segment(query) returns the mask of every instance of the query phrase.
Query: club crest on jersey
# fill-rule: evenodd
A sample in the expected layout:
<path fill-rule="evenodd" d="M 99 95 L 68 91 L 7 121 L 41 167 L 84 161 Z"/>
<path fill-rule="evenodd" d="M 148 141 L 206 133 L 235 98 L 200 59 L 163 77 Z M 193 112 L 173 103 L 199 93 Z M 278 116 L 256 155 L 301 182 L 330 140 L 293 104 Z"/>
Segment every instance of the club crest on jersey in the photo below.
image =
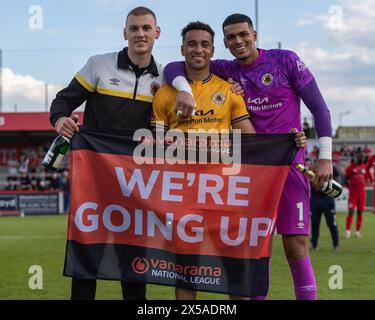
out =
<path fill-rule="evenodd" d="M 218 93 L 220 92 L 216 93 L 212 96 L 212 100 L 217 104 L 224 104 L 226 100 L 226 96 L 222 93 Z"/>
<path fill-rule="evenodd" d="M 271 85 L 273 81 L 273 77 L 272 74 L 268 74 L 270 73 L 266 74 L 262 77 L 262 83 L 267 86 Z"/>
<path fill-rule="evenodd" d="M 150 86 L 150 91 L 153 96 L 155 96 L 157 92 L 160 88 L 160 84 L 156 82 L 152 82 Z"/>

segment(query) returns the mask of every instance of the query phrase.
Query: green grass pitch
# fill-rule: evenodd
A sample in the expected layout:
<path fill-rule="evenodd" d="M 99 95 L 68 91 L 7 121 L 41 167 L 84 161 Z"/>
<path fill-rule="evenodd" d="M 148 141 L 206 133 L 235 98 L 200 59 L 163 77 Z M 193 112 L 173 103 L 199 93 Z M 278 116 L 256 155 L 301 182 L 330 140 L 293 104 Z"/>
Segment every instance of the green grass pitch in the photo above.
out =
<path fill-rule="evenodd" d="M 0 299 L 17 299 L 36 300 L 69 299 L 70 293 L 70 279 L 62 276 L 65 248 L 67 216 L 40 216 L 36 217 L 24 217 L 0 218 Z M 344 239 L 346 213 L 340 213 L 337 217 L 340 235 L 340 252 L 333 252 L 331 240 L 323 217 L 318 251 L 311 252 L 312 261 L 317 281 L 318 293 L 318 298 L 326 300 L 337 299 L 375 299 L 375 215 L 365 212 L 362 230 L 363 237 L 359 239 L 353 237 L 349 240 Z M 276 235 L 273 242 L 273 255 L 271 265 L 271 281 L 269 299 L 273 300 L 294 299 L 294 295 L 291 276 L 282 248 L 281 237 Z M 119 281 L 98 281 L 97 299 L 106 300 L 114 300 L 121 299 L 121 290 Z M 147 293 L 148 299 L 157 300 L 174 299 L 174 288 L 149 284 Z M 30 275 L 28 271 L 31 265 L 40 265 L 43 269 L 43 290 L 30 290 L 28 284 Z M 333 265 L 340 265 L 343 270 L 343 289 L 333 290 L 329 288 L 329 268 Z M 227 299 L 226 295 L 206 293 L 199 293 L 198 299 Z"/>

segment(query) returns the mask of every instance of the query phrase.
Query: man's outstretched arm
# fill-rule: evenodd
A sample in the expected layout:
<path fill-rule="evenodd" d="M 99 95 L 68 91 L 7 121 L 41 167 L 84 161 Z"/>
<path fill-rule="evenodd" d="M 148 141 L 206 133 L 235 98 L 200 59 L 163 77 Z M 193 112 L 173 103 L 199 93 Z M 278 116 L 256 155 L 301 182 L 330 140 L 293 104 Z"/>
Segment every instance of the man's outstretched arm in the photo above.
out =
<path fill-rule="evenodd" d="M 172 86 L 179 91 L 179 92 L 176 98 L 176 111 L 179 117 L 184 118 L 194 115 L 196 104 L 190 87 L 187 83 L 185 71 L 185 63 L 182 61 L 178 61 L 167 64 L 164 69 L 164 76 L 166 83 Z M 230 70 L 231 61 L 225 60 L 215 60 L 210 62 L 210 72 L 216 75 L 225 80 L 227 80 L 232 77 L 228 72 L 229 68 Z M 233 87 L 233 92 L 237 94 L 241 94 L 242 90 L 239 90 L 237 85 L 235 83 Z"/>
<path fill-rule="evenodd" d="M 51 124 L 55 127 L 56 132 L 70 139 L 73 137 L 74 133 L 80 131 L 77 125 L 70 117 L 73 111 L 86 101 L 90 95 L 90 91 L 82 86 L 76 79 L 73 79 L 69 85 L 69 86 L 59 92 L 56 96 L 52 103 L 50 111 L 50 120 Z"/>
<path fill-rule="evenodd" d="M 75 132 L 80 131 L 77 125 L 70 117 L 72 112 L 88 99 L 91 94 L 95 92 L 97 78 L 95 68 L 96 63 L 95 61 L 96 57 L 90 57 L 84 66 L 76 75 L 69 85 L 69 86 L 59 92 L 56 96 L 52 103 L 50 113 L 50 122 L 55 128 L 56 132 L 68 138 L 72 138 Z"/>
<path fill-rule="evenodd" d="M 182 118 L 186 118 L 191 116 L 194 114 L 196 105 L 194 97 L 191 90 L 190 86 L 186 87 L 184 83 L 186 82 L 185 65 L 183 61 L 169 63 L 164 69 L 164 75 L 166 83 L 172 86 L 179 91 L 179 92 L 176 98 L 176 104 L 175 108 L 178 117 Z"/>
<path fill-rule="evenodd" d="M 313 115 L 316 129 L 319 140 L 319 158 L 315 165 L 315 170 L 316 176 L 314 184 L 317 188 L 325 188 L 332 179 L 333 178 L 332 159 L 332 129 L 330 112 L 319 89 L 315 79 L 314 79 L 298 92 L 300 96 L 307 107 Z"/>

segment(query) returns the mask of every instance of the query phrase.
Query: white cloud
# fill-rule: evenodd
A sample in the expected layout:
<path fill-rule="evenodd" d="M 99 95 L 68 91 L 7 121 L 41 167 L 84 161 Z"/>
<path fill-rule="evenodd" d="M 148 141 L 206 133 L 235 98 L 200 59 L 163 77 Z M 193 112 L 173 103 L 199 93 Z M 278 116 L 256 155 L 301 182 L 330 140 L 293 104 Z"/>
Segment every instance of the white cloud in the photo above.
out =
<path fill-rule="evenodd" d="M 358 108 L 362 108 L 366 107 L 366 111 L 368 106 L 375 106 L 375 86 L 353 86 L 349 85 L 345 87 L 341 86 L 333 86 L 322 88 L 322 91 L 325 96 L 331 100 L 337 102 L 345 102 L 345 104 L 349 104 L 358 111 Z M 375 112 L 375 108 L 373 111 Z"/>
<path fill-rule="evenodd" d="M 322 93 L 331 111 L 333 127 L 336 128 L 340 125 L 340 118 L 342 121 L 341 125 L 364 126 L 375 126 L 375 64 L 372 59 L 368 59 L 367 54 L 372 51 L 363 49 L 363 54 L 360 49 L 348 52 L 338 51 L 334 52 L 330 52 L 320 47 L 311 47 L 305 44 L 300 44 L 295 50 L 307 64 L 315 76 L 317 80 Z M 344 117 L 339 115 L 348 110 L 352 112 Z M 303 111 L 303 116 L 308 116 L 309 112 L 307 109 Z"/>
<path fill-rule="evenodd" d="M 327 29 L 329 28 L 329 23 L 330 19 L 332 16 L 327 13 L 325 13 L 323 14 L 315 15 L 309 14 L 305 17 L 301 18 L 298 20 L 297 21 L 297 26 L 303 27 L 307 26 L 311 26 L 319 24 L 319 25 L 323 25 L 324 28 Z"/>
<path fill-rule="evenodd" d="M 367 85 L 369 86 L 356 86 L 348 84 L 346 85 L 327 84 L 324 81 L 319 83 L 319 87 L 331 113 L 333 127 L 336 128 L 340 125 L 340 121 L 343 120 L 341 124 L 343 125 L 358 126 L 375 126 L 375 86 Z M 303 117 L 310 117 L 310 111 L 303 107 Z M 351 112 L 343 117 L 340 115 L 348 111 Z"/>
<path fill-rule="evenodd" d="M 314 24 L 321 24 L 322 28 L 326 31 L 332 40 L 336 43 L 352 50 L 356 47 L 373 49 L 372 53 L 375 49 L 375 26 L 374 22 L 375 18 L 375 0 L 339 0 L 337 5 L 330 6 L 326 13 L 323 13 L 319 15 L 309 15 L 297 21 L 297 25 L 302 27 Z M 374 55 L 371 61 L 375 63 Z M 366 59 L 370 59 L 368 55 Z"/>
<path fill-rule="evenodd" d="M 300 43 L 296 49 L 296 52 L 299 54 L 306 64 L 314 66 L 317 70 L 324 71 L 330 71 L 334 69 L 340 68 L 340 65 L 349 61 L 355 58 L 353 53 L 345 52 L 329 52 L 320 47 L 311 47 L 304 43 Z"/>
<path fill-rule="evenodd" d="M 332 6 L 327 12 L 319 15 L 309 15 L 296 22 L 300 27 L 309 26 L 316 24 L 321 26 L 335 45 L 335 51 L 328 51 L 320 47 L 312 47 L 306 44 L 300 44 L 295 49 L 302 58 L 309 66 L 317 78 L 322 93 L 331 111 L 333 126 L 343 125 L 360 126 L 375 126 L 375 7 L 375 0 L 339 0 L 337 5 Z M 308 116 L 309 112 L 306 108 L 303 112 L 303 116 Z M 346 116 L 342 114 L 351 111 Z"/>
<path fill-rule="evenodd" d="M 363 126 L 368 125 L 375 126 L 375 4 L 375 0 L 339 0 L 337 5 L 331 6 L 327 12 L 319 15 L 308 15 L 296 22 L 300 27 L 309 26 L 316 24 L 321 26 L 335 45 L 335 51 L 329 51 L 320 47 L 313 47 L 303 43 L 298 45 L 295 50 L 307 64 L 316 77 L 320 88 L 331 111 L 333 124 L 336 128 L 342 118 L 344 125 L 352 125 Z M 351 111 L 349 115 L 340 116 L 344 111 Z M 304 110 L 303 115 L 308 115 L 308 110 Z"/>
<path fill-rule="evenodd" d="M 12 112 L 16 109 L 23 112 L 34 111 L 46 111 L 45 102 L 45 93 L 46 91 L 44 82 L 36 79 L 29 75 L 21 75 L 14 73 L 10 68 L 5 68 L 3 71 L 3 112 Z M 52 100 L 56 95 L 56 93 L 62 89 L 62 86 L 52 85 L 48 85 L 48 109 Z"/>
<path fill-rule="evenodd" d="M 339 85 L 345 87 L 350 85 L 353 86 L 370 86 L 375 85 L 375 62 L 368 58 L 370 54 L 371 50 L 355 50 L 350 52 L 344 51 L 339 51 L 331 52 L 319 47 L 312 47 L 302 43 L 295 48 L 295 50 L 321 82 L 326 86 Z"/>
<path fill-rule="evenodd" d="M 375 126 L 375 120 L 373 115 L 375 114 L 375 105 L 360 106 L 356 103 L 347 104 L 339 103 L 335 103 L 326 98 L 326 101 L 331 113 L 332 124 L 335 131 L 340 125 L 345 126 Z M 305 118 L 310 119 L 312 118 L 311 114 L 307 108 L 302 108 L 302 117 Z"/>

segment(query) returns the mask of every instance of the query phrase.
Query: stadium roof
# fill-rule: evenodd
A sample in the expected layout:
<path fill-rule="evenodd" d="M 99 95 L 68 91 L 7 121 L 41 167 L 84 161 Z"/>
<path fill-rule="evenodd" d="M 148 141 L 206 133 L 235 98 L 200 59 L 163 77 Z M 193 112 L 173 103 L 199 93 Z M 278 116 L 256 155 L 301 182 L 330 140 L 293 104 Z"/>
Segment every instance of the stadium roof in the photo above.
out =
<path fill-rule="evenodd" d="M 54 130 L 49 121 L 50 112 L 37 112 L 33 113 L 0 113 L 0 132 L 12 132 L 16 131 L 21 132 L 50 132 Z M 83 112 L 74 112 L 78 114 L 82 122 L 83 116 Z"/>

